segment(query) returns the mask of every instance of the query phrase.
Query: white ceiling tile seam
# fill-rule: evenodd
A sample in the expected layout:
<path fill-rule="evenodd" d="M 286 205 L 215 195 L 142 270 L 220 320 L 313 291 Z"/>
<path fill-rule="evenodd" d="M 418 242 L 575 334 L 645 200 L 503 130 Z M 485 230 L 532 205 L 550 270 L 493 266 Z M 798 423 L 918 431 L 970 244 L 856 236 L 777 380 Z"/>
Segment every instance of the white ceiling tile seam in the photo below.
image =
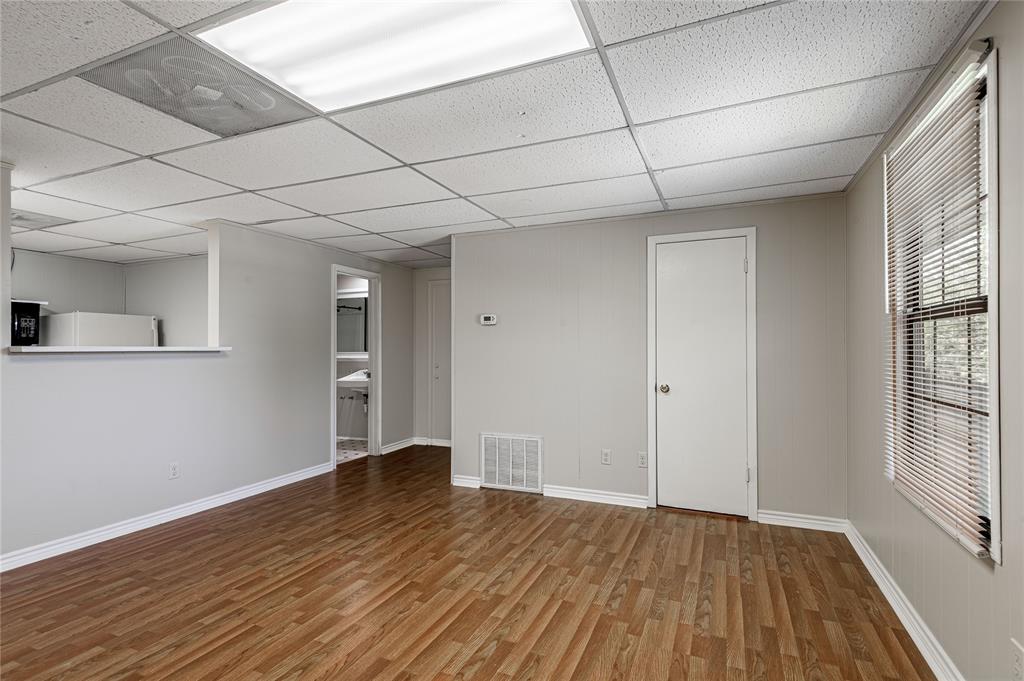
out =
<path fill-rule="evenodd" d="M 239 223 L 232 223 L 237 225 L 241 228 L 248 229 L 266 235 L 332 250 L 385 265 L 401 266 L 398 263 L 390 262 L 377 259 L 358 252 L 345 249 L 313 239 L 306 239 L 264 229 L 261 228 L 257 225 L 250 225 Z M 335 237 L 326 237 L 329 238 L 337 238 Z"/>
<path fill-rule="evenodd" d="M 847 86 L 859 83 L 864 83 L 887 78 L 898 75 L 913 73 L 921 71 L 930 71 L 935 68 L 936 64 L 930 64 L 849 80 L 760 98 L 699 110 L 677 115 L 654 119 L 634 124 L 637 129 L 682 119 L 719 112 L 735 108 L 769 102 Z"/>
<path fill-rule="evenodd" d="M 661 167 L 654 170 L 655 174 L 678 169 L 712 164 L 727 161 L 773 154 L 781 152 L 809 148 L 842 142 L 875 137 L 885 134 L 885 130 L 852 136 L 826 140 L 788 147 L 784 147 L 762 151 L 704 160 L 692 163 Z"/>
<path fill-rule="evenodd" d="M 13 116 L 55 130 L 87 140 L 91 142 L 115 149 L 124 153 L 131 154 L 137 158 L 130 160 L 138 160 L 145 157 L 129 149 L 112 144 L 68 129 L 15 112 L 0 105 L 0 108 L 5 116 Z"/>
<path fill-rule="evenodd" d="M 0 104 L 69 78 L 73 77 L 90 70 L 165 41 L 174 37 L 174 33 L 165 33 L 128 47 L 103 57 L 53 76 L 44 79 L 0 96 Z"/>
<path fill-rule="evenodd" d="M 570 213 L 576 213 L 582 210 L 595 210 L 637 205 L 641 205 L 648 202 L 642 202 L 630 201 L 632 202 L 608 204 L 580 209 L 572 209 L 557 211 L 549 211 L 512 216 L 509 219 L 515 219 L 533 217 L 546 216 L 550 215 L 555 216 Z M 651 215 L 650 210 L 642 214 Z M 684 198 L 682 197 L 667 197 L 670 198 Z M 629 217 L 628 216 L 614 216 L 617 217 Z"/>
<path fill-rule="evenodd" d="M 692 198 L 718 194 L 739 192 L 760 189 L 764 189 L 786 185 L 807 183 L 826 180 L 839 179 L 850 177 L 849 173 L 845 173 L 839 175 L 819 177 L 813 177 L 801 180 L 782 182 L 751 186 L 745 186 L 736 188 L 678 196 L 670 196 L 668 200 Z M 784 198 L 798 198 L 796 197 L 781 197 Z"/>
<path fill-rule="evenodd" d="M 731 19 L 742 15 L 755 13 L 795 2 L 798 0 L 776 0 L 764 4 L 744 8 L 731 12 L 668 28 L 606 44 L 609 48 L 622 46 L 668 35 Z"/>
<path fill-rule="evenodd" d="M 548 188 L 559 187 L 566 187 L 600 181 L 632 177 L 650 177 L 649 172 L 643 172 L 633 173 L 622 175 L 615 175 L 607 177 L 549 184 L 506 190 L 495 192 L 487 192 L 472 195 L 472 198 L 490 197 L 495 196 Z M 510 216 L 513 217 L 521 217 L 519 216 Z"/>
<path fill-rule="evenodd" d="M 623 96 L 615 74 L 611 67 L 605 48 L 601 40 L 589 8 L 584 0 L 579 0 L 577 5 L 580 14 L 593 38 L 595 47 L 625 120 L 634 144 L 643 162 L 659 200 L 663 210 L 668 210 L 668 205 L 660 187 L 654 176 L 652 166 L 649 158 L 639 139 L 634 123 Z"/>

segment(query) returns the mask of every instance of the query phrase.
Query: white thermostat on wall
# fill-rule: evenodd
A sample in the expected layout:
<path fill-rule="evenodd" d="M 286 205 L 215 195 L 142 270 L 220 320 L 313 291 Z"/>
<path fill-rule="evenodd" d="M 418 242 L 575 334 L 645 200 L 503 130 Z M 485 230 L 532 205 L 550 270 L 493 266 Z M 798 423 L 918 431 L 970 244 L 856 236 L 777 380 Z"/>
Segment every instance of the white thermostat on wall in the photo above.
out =
<path fill-rule="evenodd" d="M 486 326 L 492 326 L 497 324 L 497 315 L 492 313 L 484 313 L 479 316 L 479 324 Z"/>

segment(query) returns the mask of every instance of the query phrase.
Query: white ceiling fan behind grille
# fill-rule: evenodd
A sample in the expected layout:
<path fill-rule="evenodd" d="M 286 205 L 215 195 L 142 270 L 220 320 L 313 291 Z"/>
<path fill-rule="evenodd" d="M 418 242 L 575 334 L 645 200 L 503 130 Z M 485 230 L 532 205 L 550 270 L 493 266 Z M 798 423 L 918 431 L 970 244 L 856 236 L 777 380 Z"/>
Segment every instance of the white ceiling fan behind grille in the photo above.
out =
<path fill-rule="evenodd" d="M 516 435 L 493 433 L 481 433 L 481 454 L 482 486 L 541 493 L 541 472 L 542 438 L 535 436 Z"/>

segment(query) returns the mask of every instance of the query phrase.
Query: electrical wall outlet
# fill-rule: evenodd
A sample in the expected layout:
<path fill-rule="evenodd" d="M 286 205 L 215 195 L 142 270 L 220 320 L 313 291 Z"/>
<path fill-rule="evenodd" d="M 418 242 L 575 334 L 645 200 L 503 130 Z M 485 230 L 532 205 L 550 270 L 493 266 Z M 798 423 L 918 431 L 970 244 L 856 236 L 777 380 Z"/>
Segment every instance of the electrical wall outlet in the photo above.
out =
<path fill-rule="evenodd" d="M 605 465 L 611 465 L 611 449 L 601 449 L 601 463 Z"/>
<path fill-rule="evenodd" d="M 180 476 L 180 464 L 177 462 L 171 462 L 169 465 L 169 479 L 178 479 Z"/>
<path fill-rule="evenodd" d="M 638 467 L 643 468 L 648 468 L 648 455 L 646 451 L 639 451 L 638 454 Z"/>
<path fill-rule="evenodd" d="M 1024 681 L 1024 646 L 1019 642 L 1012 638 L 1010 640 L 1012 648 L 1011 665 L 1011 679 L 1014 681 Z"/>

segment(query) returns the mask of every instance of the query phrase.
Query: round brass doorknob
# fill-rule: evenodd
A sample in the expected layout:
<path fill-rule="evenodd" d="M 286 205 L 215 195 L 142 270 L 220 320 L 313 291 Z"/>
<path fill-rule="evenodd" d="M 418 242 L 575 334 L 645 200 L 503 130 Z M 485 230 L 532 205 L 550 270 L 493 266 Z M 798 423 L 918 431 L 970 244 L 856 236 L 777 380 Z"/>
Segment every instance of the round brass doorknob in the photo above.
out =
<path fill-rule="evenodd" d="M 659 387 L 660 392 L 664 394 L 668 394 L 670 391 L 670 386 L 667 384 L 661 384 Z"/>

